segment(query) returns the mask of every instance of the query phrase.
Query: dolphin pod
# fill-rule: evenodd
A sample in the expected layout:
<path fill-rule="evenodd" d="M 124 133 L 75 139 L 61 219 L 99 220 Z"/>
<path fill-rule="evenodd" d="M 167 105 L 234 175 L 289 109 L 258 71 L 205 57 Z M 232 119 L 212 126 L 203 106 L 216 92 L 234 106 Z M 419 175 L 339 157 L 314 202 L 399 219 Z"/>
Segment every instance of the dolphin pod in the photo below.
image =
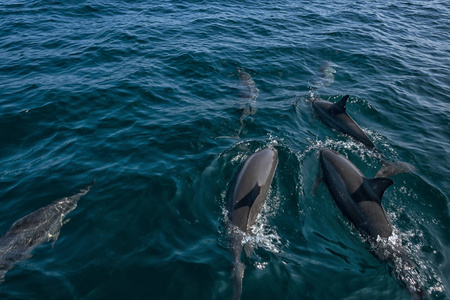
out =
<path fill-rule="evenodd" d="M 376 175 L 375 177 L 387 177 L 406 172 L 415 171 L 415 167 L 405 162 L 388 162 L 371 140 L 355 121 L 350 117 L 346 111 L 346 106 L 349 96 L 345 95 L 341 100 L 335 103 L 318 99 L 312 99 L 312 106 L 321 121 L 325 123 L 328 126 L 344 133 L 354 138 L 366 146 L 371 150 L 377 152 L 381 155 L 381 161 L 382 167 Z"/>
<path fill-rule="evenodd" d="M 338 153 L 328 149 L 321 149 L 318 156 L 320 171 L 313 188 L 313 195 L 322 178 L 324 180 L 336 204 L 341 211 L 368 240 L 372 246 L 371 253 L 381 261 L 387 263 L 393 271 L 400 284 L 414 299 L 422 299 L 428 296 L 419 278 L 417 265 L 409 258 L 406 250 L 402 246 L 392 242 L 393 234 L 393 227 L 382 205 L 382 198 L 386 189 L 393 184 L 393 180 L 387 177 L 397 174 L 414 170 L 412 165 L 402 162 L 388 162 L 370 139 L 354 120 L 346 112 L 347 95 L 336 103 L 316 99 L 312 100 L 312 106 L 321 120 L 330 127 L 349 135 L 359 141 L 371 150 L 380 154 L 382 166 L 374 178 L 366 178 L 362 172 L 350 161 Z M 238 173 L 229 192 L 229 234 L 230 248 L 232 255 L 232 265 L 233 299 L 240 299 L 242 291 L 245 266 L 241 259 L 243 248 L 248 257 L 251 250 L 247 246 L 243 247 L 243 239 L 245 235 L 250 234 L 263 205 L 278 163 L 278 156 L 275 149 L 267 148 L 252 155 L 247 159 Z"/>
<path fill-rule="evenodd" d="M 272 148 L 266 148 L 250 156 L 244 163 L 237 175 L 229 193 L 229 218 L 230 222 L 229 237 L 231 246 L 232 260 L 233 300 L 240 299 L 245 267 L 241 260 L 241 255 L 243 247 L 242 241 L 245 234 L 251 234 L 251 230 L 265 202 L 266 196 L 274 176 L 275 171 L 278 163 L 278 154 L 276 150 Z M 245 252 L 249 255 L 248 246 Z"/>
<path fill-rule="evenodd" d="M 329 149 L 320 149 L 318 157 L 322 176 L 337 206 L 343 213 L 354 225 L 359 230 L 368 237 L 370 242 L 374 245 L 372 252 L 376 257 L 382 261 L 387 262 L 393 268 L 394 272 L 400 283 L 411 295 L 414 299 L 422 299 L 427 296 L 425 291 L 418 278 L 415 264 L 408 258 L 405 250 L 400 246 L 389 243 L 388 238 L 393 234 L 393 229 L 391 224 L 382 205 L 382 197 L 385 191 L 394 182 L 389 178 L 366 178 L 356 166 L 343 156 Z M 312 193 L 314 193 L 318 183 L 317 180 Z"/>
<path fill-rule="evenodd" d="M 313 195 L 321 179 L 324 180 L 337 206 L 362 234 L 366 236 L 373 247 L 371 253 L 380 260 L 389 264 L 401 285 L 417 300 L 428 296 L 417 275 L 417 266 L 408 257 L 407 251 L 399 245 L 394 245 L 388 241 L 393 234 L 393 227 L 382 205 L 382 198 L 386 189 L 393 184 L 393 180 L 386 177 L 399 173 L 403 163 L 398 163 L 396 171 L 389 170 L 383 166 L 374 178 L 368 178 L 350 161 L 338 153 L 328 149 L 321 149 L 318 155 L 320 176 L 317 177 L 313 190 Z M 241 299 L 245 267 L 241 259 L 243 249 L 248 257 L 252 253 L 249 244 L 243 245 L 244 238 L 250 234 L 263 207 L 278 164 L 278 151 L 269 146 L 249 156 L 236 175 L 228 193 L 228 235 L 232 260 L 232 276 L 233 300 Z M 29 258 L 34 248 L 50 241 L 56 242 L 67 215 L 76 208 L 80 198 L 88 193 L 92 186 L 90 185 L 69 197 L 65 197 L 35 211 L 16 221 L 0 239 L 0 283 L 6 274 L 18 262 Z M 353 137 L 374 151 L 379 151 L 374 144 L 359 126 L 346 112 L 346 102 L 350 96 L 345 96 L 337 103 L 314 99 L 311 104 L 321 120 L 327 125 Z M 242 132 L 244 118 L 256 112 L 255 102 L 259 92 L 249 74 L 238 67 L 238 73 L 243 89 L 242 114 L 240 120 L 241 125 L 237 137 Z"/>
<path fill-rule="evenodd" d="M 53 243 L 57 241 L 65 216 L 75 209 L 80 198 L 86 194 L 92 186 L 91 184 L 74 195 L 57 200 L 48 205 L 33 212 L 16 221 L 11 227 L 0 239 L 0 282 L 4 279 L 5 274 L 18 262 L 29 258 L 33 249 L 40 245 L 53 240 Z"/>

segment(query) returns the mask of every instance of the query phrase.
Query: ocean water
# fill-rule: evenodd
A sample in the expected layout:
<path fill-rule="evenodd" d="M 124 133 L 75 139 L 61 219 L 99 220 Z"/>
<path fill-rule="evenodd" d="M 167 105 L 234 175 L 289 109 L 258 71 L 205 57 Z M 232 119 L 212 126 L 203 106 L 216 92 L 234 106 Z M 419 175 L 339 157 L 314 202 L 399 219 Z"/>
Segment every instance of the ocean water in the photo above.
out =
<path fill-rule="evenodd" d="M 369 245 L 337 208 L 325 185 L 320 185 L 314 197 L 311 191 L 318 171 L 317 150 L 326 146 L 348 157 L 368 177 L 374 176 L 381 164 L 367 148 L 319 122 L 307 100 L 313 96 L 334 102 L 349 93 L 348 111 L 390 161 L 405 161 L 417 167 L 415 172 L 393 176 L 394 183 L 383 196 L 383 204 L 402 243 L 420 271 L 422 281 L 431 299 L 450 299 L 450 70 L 450 4 L 447 0 L 373 1 L 214 1 L 116 1 L 90 0 L 70 1 L 5 0 L 0 3 L 0 230 L 2 235 L 17 220 L 59 198 L 72 195 L 96 179 L 95 185 L 68 217 L 72 220 L 62 227 L 58 241 L 37 247 L 28 259 L 16 264 L 0 285 L 1 299 L 231 299 L 231 256 L 226 234 L 227 193 L 235 173 L 249 155 L 272 144 L 279 152 L 279 164 L 263 210 L 248 242 L 255 246 L 255 253 L 243 261 L 247 265 L 241 299 L 411 299 L 386 266 L 369 252 Z M 240 128 L 240 89 L 237 67 L 251 75 L 258 89 L 256 113 L 245 118 L 239 138 L 217 138 L 236 135 Z"/>

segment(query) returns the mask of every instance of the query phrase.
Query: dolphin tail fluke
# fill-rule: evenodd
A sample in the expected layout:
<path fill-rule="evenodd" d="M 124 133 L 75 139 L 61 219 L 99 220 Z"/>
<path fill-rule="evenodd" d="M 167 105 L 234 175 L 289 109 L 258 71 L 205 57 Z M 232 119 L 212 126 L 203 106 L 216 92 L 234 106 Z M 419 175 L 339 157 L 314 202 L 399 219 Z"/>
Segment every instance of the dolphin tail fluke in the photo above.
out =
<path fill-rule="evenodd" d="M 404 162 L 392 162 L 384 160 L 382 163 L 382 166 L 378 172 L 376 173 L 375 178 L 384 177 L 388 177 L 403 173 L 411 173 L 416 171 L 416 168 L 412 165 L 408 163 Z"/>
<path fill-rule="evenodd" d="M 235 261 L 233 264 L 232 274 L 233 286 L 233 300 L 239 300 L 241 296 L 242 290 L 242 286 L 245 268 L 245 265 L 240 261 Z"/>

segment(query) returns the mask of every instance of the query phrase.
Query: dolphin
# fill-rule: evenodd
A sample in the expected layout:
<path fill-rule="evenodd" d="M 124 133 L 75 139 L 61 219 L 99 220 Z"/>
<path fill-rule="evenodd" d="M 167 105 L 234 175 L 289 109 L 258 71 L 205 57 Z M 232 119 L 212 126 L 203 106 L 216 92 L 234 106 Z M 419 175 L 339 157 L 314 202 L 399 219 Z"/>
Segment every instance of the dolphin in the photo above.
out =
<path fill-rule="evenodd" d="M 334 81 L 336 70 L 335 68 L 339 66 L 337 65 L 331 61 L 326 61 L 324 62 L 323 62 L 319 69 L 319 73 L 318 76 L 314 82 L 312 88 L 314 88 L 318 89 L 324 87 L 330 86 Z"/>
<path fill-rule="evenodd" d="M 259 90 L 256 85 L 251 75 L 244 71 L 244 69 L 238 67 L 237 70 L 240 83 L 241 100 L 240 105 L 240 109 L 242 110 L 241 121 L 245 118 L 250 115 L 254 115 L 257 110 L 256 105 L 256 101 L 259 94 Z"/>
<path fill-rule="evenodd" d="M 253 154 L 246 160 L 238 173 L 230 190 L 229 195 L 229 234 L 232 256 L 233 300 L 240 299 L 245 266 L 241 260 L 241 255 L 243 247 L 242 242 L 244 235 L 251 234 L 252 227 L 256 222 L 256 220 L 265 202 L 267 193 L 273 179 L 278 162 L 278 154 L 276 150 L 272 148 L 267 148 Z M 246 254 L 249 255 L 250 251 L 246 246 Z"/>
<path fill-rule="evenodd" d="M 360 170 L 351 162 L 340 154 L 328 149 L 320 149 L 318 157 L 322 176 L 334 200 L 338 207 L 343 213 L 363 235 L 365 235 L 373 246 L 372 253 L 379 259 L 391 265 L 399 282 L 414 298 L 421 299 L 427 295 L 417 276 L 415 263 L 410 260 L 407 256 L 407 252 L 400 246 L 387 242 L 393 233 L 393 228 L 381 203 L 383 194 L 388 187 L 393 184 L 392 179 L 383 177 L 377 178 L 366 178 Z M 320 179 L 319 175 L 312 192 L 314 194 Z"/>
<path fill-rule="evenodd" d="M 239 120 L 240 124 L 240 127 L 236 136 L 222 136 L 217 138 L 235 138 L 239 139 L 241 133 L 244 126 L 244 119 L 249 116 L 253 115 L 257 112 L 256 101 L 259 94 L 259 90 L 256 85 L 251 75 L 244 71 L 244 69 L 237 67 L 236 69 L 238 73 L 239 81 L 240 96 L 239 109 L 241 111 L 241 115 Z"/>
<path fill-rule="evenodd" d="M 350 117 L 346 111 L 346 105 L 349 95 L 345 95 L 341 100 L 335 103 L 323 100 L 315 99 L 312 100 L 312 106 L 321 121 L 330 127 L 349 135 L 359 141 L 373 151 L 380 154 L 382 167 L 375 177 L 389 177 L 401 173 L 414 171 L 415 167 L 405 162 L 388 162 L 385 158 L 366 134 L 354 120 Z"/>
<path fill-rule="evenodd" d="M 53 246 L 58 238 L 62 225 L 68 221 L 63 222 L 64 218 L 77 207 L 77 203 L 81 197 L 85 195 L 93 185 L 90 185 L 80 191 L 75 195 L 57 200 L 48 205 L 41 208 L 31 213 L 16 221 L 11 227 L 0 239 L 0 281 L 3 281 L 5 275 L 17 262 L 22 261 L 30 257 L 33 249 L 40 245 L 53 240 Z"/>
<path fill-rule="evenodd" d="M 353 137 L 365 145 L 372 150 L 379 151 L 374 144 L 361 128 L 358 125 L 346 112 L 346 105 L 349 95 L 345 95 L 339 102 L 333 103 L 328 101 L 315 99 L 312 101 L 312 105 L 320 120 L 330 127 L 349 135 Z"/>

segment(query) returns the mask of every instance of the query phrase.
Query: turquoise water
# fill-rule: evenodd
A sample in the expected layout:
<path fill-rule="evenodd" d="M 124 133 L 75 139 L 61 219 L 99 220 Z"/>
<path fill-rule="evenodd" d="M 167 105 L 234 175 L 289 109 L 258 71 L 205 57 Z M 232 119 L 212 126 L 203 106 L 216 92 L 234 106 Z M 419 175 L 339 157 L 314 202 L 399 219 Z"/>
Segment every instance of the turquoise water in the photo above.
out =
<path fill-rule="evenodd" d="M 244 260 L 246 268 L 241 299 L 411 299 L 385 266 L 368 251 L 369 247 L 336 206 L 325 185 L 320 185 L 314 197 L 312 189 L 318 169 L 317 150 L 325 146 L 347 156 L 369 178 L 381 167 L 372 152 L 346 136 L 333 131 L 316 118 L 307 99 L 313 95 L 332 102 L 349 93 L 348 111 L 388 159 L 408 162 L 418 169 L 413 173 L 393 176 L 395 184 L 384 194 L 383 204 L 400 238 L 419 268 L 422 280 L 432 300 L 450 298 L 450 186 L 449 182 L 450 112 L 450 5 L 448 1 L 225 1 L 101 1 L 4 1 L 0 5 L 0 228 L 3 233 L 18 219 L 63 196 L 70 196 L 96 179 L 96 184 L 72 212 L 56 243 L 42 245 L 33 251 L 33 256 L 10 269 L 0 287 L 1 299 L 231 299 L 231 260 L 225 228 L 227 192 L 233 177 L 247 156 L 271 144 L 279 151 L 279 164 L 264 208 L 250 241 L 257 247 L 253 256 Z M 250 74 L 259 90 L 256 113 L 244 119 L 241 139 L 217 138 L 238 133 L 240 93 L 237 66 Z"/>

